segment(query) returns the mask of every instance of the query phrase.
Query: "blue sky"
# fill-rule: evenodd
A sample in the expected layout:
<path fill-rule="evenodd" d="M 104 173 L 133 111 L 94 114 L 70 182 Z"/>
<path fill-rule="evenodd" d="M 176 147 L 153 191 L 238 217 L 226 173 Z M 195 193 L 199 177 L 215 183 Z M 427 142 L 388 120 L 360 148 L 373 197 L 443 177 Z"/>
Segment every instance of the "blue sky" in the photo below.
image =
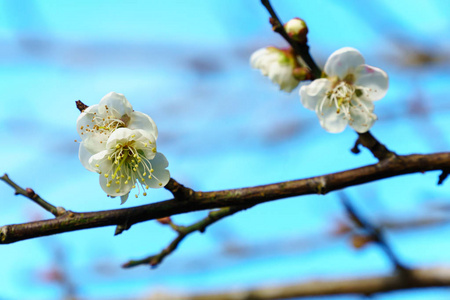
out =
<path fill-rule="evenodd" d="M 0 1 L 0 76 L 2 92 L 0 115 L 0 173 L 6 173 L 21 186 L 30 187 L 51 203 L 76 211 L 91 211 L 119 208 L 120 200 L 107 198 L 98 183 L 98 175 L 85 170 L 78 160 L 75 123 L 78 114 L 73 101 L 80 99 L 88 105 L 95 104 L 110 90 L 125 94 L 135 109 L 146 113 L 154 119 L 159 129 L 158 148 L 169 159 L 171 175 L 180 182 L 197 190 L 213 190 L 257 185 L 323 174 L 374 163 L 373 157 L 365 150 L 358 157 L 349 152 L 357 135 L 349 129 L 340 134 L 328 134 L 320 126 L 314 113 L 301 107 L 297 89 L 289 94 L 281 92 L 257 71 L 250 68 L 248 60 L 252 52 L 262 47 L 286 44 L 270 30 L 267 13 L 258 1 Z M 347 238 L 331 239 L 328 234 L 345 214 L 336 193 L 323 196 L 307 196 L 263 204 L 215 224 L 204 234 L 193 234 L 156 271 L 143 267 L 123 271 L 119 266 L 131 258 L 140 258 L 160 251 L 174 236 L 170 230 L 154 222 L 139 224 L 115 238 L 113 227 L 70 233 L 1 246 L 2 266 L 1 270 L 0 299 L 60 299 L 64 294 L 62 288 L 46 278 L 56 262 L 65 269 L 79 296 L 93 298 L 149 295 L 157 291 L 205 291 L 291 282 L 304 279 L 350 276 L 390 272 L 391 265 L 375 245 L 357 251 L 351 247 Z M 332 52 L 344 46 L 356 47 L 366 58 L 367 63 L 382 68 L 390 75 L 390 88 L 386 97 L 377 104 L 375 111 L 380 119 L 371 130 L 381 141 L 400 154 L 448 151 L 450 141 L 448 91 L 449 73 L 450 22 L 447 16 L 450 2 L 442 1 L 377 1 L 307 1 L 282 0 L 272 3 L 284 22 L 293 17 L 304 18 L 309 26 L 309 40 L 313 57 L 321 66 Z M 438 172 L 400 177 L 350 188 L 345 192 L 367 217 L 375 220 L 387 216 L 394 219 L 434 214 L 433 205 L 448 204 L 449 185 L 436 186 Z M 388 237 L 399 257 L 412 266 L 448 265 L 448 225 L 437 228 L 388 233 Z M 0 226 L 52 217 L 25 198 L 16 197 L 8 186 L 0 183 Z M 382 295 L 378 299 L 448 299 L 448 291 L 431 294 L 420 291 Z M 172 196 L 166 190 L 157 190 L 144 197 L 129 199 L 124 208 L 168 199 Z M 173 217 L 177 223 L 190 224 L 205 216 L 205 211 Z M 233 255 L 233 247 L 252 248 L 251 255 Z M 420 63 L 418 54 L 429 55 L 431 63 Z M 307 241 L 292 249 L 286 241 Z"/>

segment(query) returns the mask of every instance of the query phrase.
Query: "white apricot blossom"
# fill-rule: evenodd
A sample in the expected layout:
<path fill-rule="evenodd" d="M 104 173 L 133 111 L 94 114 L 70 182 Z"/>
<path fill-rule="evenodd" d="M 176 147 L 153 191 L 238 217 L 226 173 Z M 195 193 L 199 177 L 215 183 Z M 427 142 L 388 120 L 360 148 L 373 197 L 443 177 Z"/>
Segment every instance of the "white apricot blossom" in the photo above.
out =
<path fill-rule="evenodd" d="M 268 76 L 271 80 L 273 82 L 280 86 L 280 89 L 290 93 L 298 85 L 300 81 L 294 77 L 293 73 L 295 68 L 298 67 L 298 63 L 292 53 L 287 50 L 283 50 L 273 47 L 267 47 L 258 50 L 251 55 L 250 60 L 251 67 L 254 68 L 259 69 L 264 76 Z"/>
<path fill-rule="evenodd" d="M 342 132 L 348 124 L 359 133 L 363 133 L 368 131 L 377 119 L 377 116 L 373 113 L 374 109 L 373 101 L 379 100 L 385 96 L 388 88 L 388 75 L 382 70 L 372 66 L 366 65 L 363 57 L 358 50 L 349 47 L 345 47 L 334 52 L 328 59 L 325 65 L 324 71 L 327 77 L 314 80 L 313 82 L 300 88 L 300 95 L 302 104 L 307 108 L 315 111 L 320 121 L 321 126 L 326 130 L 333 133 Z"/>
<path fill-rule="evenodd" d="M 77 131 L 82 140 L 80 144 L 79 155 L 81 161 L 87 161 L 82 157 L 92 155 L 106 149 L 106 143 L 109 137 L 115 129 L 122 128 L 139 129 L 143 130 L 149 135 L 153 135 L 155 140 L 158 135 L 157 127 L 153 120 L 148 115 L 133 110 L 132 106 L 123 94 L 111 92 L 102 98 L 99 104 L 90 106 L 81 113 L 77 120 Z M 82 164 L 90 171 L 95 171 L 88 165 Z"/>
<path fill-rule="evenodd" d="M 82 160 L 83 165 L 89 165 L 92 170 L 94 170 L 100 174 L 100 184 L 103 190 L 111 197 L 121 196 L 122 204 L 127 200 L 129 192 L 137 186 L 139 190 L 137 196 L 142 188 L 144 197 L 147 195 L 145 190 L 149 188 L 160 188 L 166 185 L 170 178 L 170 172 L 166 169 L 168 166 L 168 162 L 164 155 L 156 151 L 156 140 L 154 135 L 143 130 L 139 129 L 117 128 L 109 137 L 105 145 L 105 149 L 91 156 L 82 156 Z"/>

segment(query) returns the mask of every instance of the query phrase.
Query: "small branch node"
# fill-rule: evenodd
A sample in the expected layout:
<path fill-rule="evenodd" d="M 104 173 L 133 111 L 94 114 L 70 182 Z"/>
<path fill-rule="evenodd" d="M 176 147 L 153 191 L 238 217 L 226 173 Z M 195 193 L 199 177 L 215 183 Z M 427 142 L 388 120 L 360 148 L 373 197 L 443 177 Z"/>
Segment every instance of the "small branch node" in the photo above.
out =
<path fill-rule="evenodd" d="M 163 225 L 169 225 L 173 222 L 172 221 L 170 216 L 166 217 L 165 217 L 157 219 L 157 223 L 158 222 Z"/>
<path fill-rule="evenodd" d="M 353 147 L 352 149 L 351 147 L 351 152 L 355 154 L 358 154 L 362 151 L 359 148 L 359 147 L 361 144 L 359 137 L 355 142 L 354 146 Z"/>
<path fill-rule="evenodd" d="M 60 207 L 56 207 L 56 217 L 62 216 L 63 215 L 67 213 L 65 212 L 67 212 L 65 208 L 58 206 Z M 72 213 L 71 211 L 69 214 L 69 217 L 73 217 L 74 215 L 73 211 Z"/>
<path fill-rule="evenodd" d="M 4 242 L 6 239 L 7 237 L 8 227 L 7 225 L 5 226 L 0 227 L 0 242 Z"/>
<path fill-rule="evenodd" d="M 324 195 L 328 192 L 326 186 L 326 181 L 324 177 L 319 177 L 314 183 L 318 194 L 320 194 Z"/>
<path fill-rule="evenodd" d="M 31 198 L 35 198 L 36 196 L 36 195 L 33 189 L 29 188 L 26 188 L 27 197 Z"/>
<path fill-rule="evenodd" d="M 450 173 L 450 170 L 442 170 L 442 172 L 439 176 L 438 185 L 439 185 L 443 184 L 445 180 L 446 180 Z"/>
<path fill-rule="evenodd" d="M 127 223 L 122 224 L 118 225 L 117 226 L 115 230 L 114 236 L 116 236 L 122 233 L 127 230 L 132 226 Z"/>
<path fill-rule="evenodd" d="M 80 111 L 81 114 L 85 109 L 89 107 L 89 106 L 85 104 L 80 100 L 76 100 L 78 101 L 75 101 L 77 109 Z"/>
<path fill-rule="evenodd" d="M 171 192 L 176 200 L 185 201 L 194 198 L 195 192 L 195 191 L 182 185 L 172 178 L 171 177 L 169 181 L 166 185 L 165 188 Z"/>

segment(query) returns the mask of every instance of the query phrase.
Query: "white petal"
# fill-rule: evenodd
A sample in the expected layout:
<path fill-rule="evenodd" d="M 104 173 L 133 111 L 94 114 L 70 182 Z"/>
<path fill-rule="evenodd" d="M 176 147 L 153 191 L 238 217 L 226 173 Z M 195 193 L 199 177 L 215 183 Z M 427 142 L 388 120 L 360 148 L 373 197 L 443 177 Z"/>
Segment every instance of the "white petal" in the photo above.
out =
<path fill-rule="evenodd" d="M 126 185 L 124 179 L 121 179 L 119 184 L 116 184 L 115 180 L 110 178 L 106 178 L 103 174 L 100 174 L 99 179 L 100 184 L 103 190 L 109 195 L 113 197 L 120 196 L 122 196 L 128 194 L 132 188 L 133 184 L 130 180 Z M 108 184 L 109 182 L 110 186 L 108 188 Z"/>
<path fill-rule="evenodd" d="M 262 48 L 253 53 L 250 58 L 250 63 L 252 68 L 256 68 L 261 70 L 262 73 L 265 77 L 268 73 L 268 67 L 267 63 L 273 61 L 273 59 L 267 58 L 271 55 L 273 56 L 268 49 L 269 48 Z"/>
<path fill-rule="evenodd" d="M 98 104 L 90 106 L 87 109 L 78 116 L 76 124 L 77 130 L 78 133 L 83 140 L 86 138 L 89 133 L 85 130 L 90 128 L 86 126 L 88 125 L 91 127 L 96 123 L 92 122 L 93 114 L 98 112 Z"/>
<path fill-rule="evenodd" d="M 143 113 L 136 111 L 135 111 L 130 114 L 131 119 L 128 125 L 128 128 L 133 129 L 140 129 L 145 131 L 151 134 L 155 137 L 155 140 L 158 136 L 158 130 L 156 125 L 154 121 L 147 115 Z"/>
<path fill-rule="evenodd" d="M 121 205 L 125 203 L 127 201 L 129 194 L 129 193 L 126 194 L 121 196 Z"/>
<path fill-rule="evenodd" d="M 360 104 L 358 105 L 351 106 L 350 109 L 351 120 L 349 121 L 349 125 L 358 132 L 361 133 L 367 132 L 373 125 L 377 119 L 376 115 L 372 113 L 374 108 L 373 102 L 359 99 Z M 351 102 L 354 103 L 354 101 Z"/>
<path fill-rule="evenodd" d="M 354 72 L 354 71 L 359 65 L 364 64 L 365 60 L 358 50 L 349 47 L 345 47 L 338 50 L 333 53 L 328 59 L 324 67 L 325 73 L 330 77 L 338 76 L 340 79 L 344 79 L 345 76 Z"/>
<path fill-rule="evenodd" d="M 281 90 L 283 90 L 287 92 L 291 92 L 298 85 L 299 81 L 292 76 L 293 69 L 291 65 L 281 65 L 278 63 L 273 63 L 269 71 L 268 75 L 272 82 L 273 82 L 279 85 Z"/>
<path fill-rule="evenodd" d="M 87 135 L 83 141 L 83 143 L 85 147 L 89 152 L 93 153 L 97 153 L 106 149 L 107 139 L 108 141 L 108 135 L 104 134 L 92 133 L 94 134 Z"/>
<path fill-rule="evenodd" d="M 111 152 L 110 150 L 104 150 L 102 151 L 97 153 L 91 156 L 88 163 L 92 169 L 96 172 L 100 172 L 104 174 L 105 174 L 112 168 L 113 162 L 107 159 Z"/>
<path fill-rule="evenodd" d="M 145 177 L 145 182 L 149 187 L 154 188 L 159 188 L 163 187 L 167 184 L 170 179 L 170 172 L 166 169 L 168 166 L 168 162 L 166 158 L 163 154 L 158 152 L 154 158 L 150 161 L 152 165 L 152 167 L 154 171 L 151 178 Z"/>
<path fill-rule="evenodd" d="M 284 54 L 278 49 L 273 47 L 267 47 L 269 48 L 264 48 L 257 51 L 252 55 L 250 60 L 252 68 L 256 68 L 261 70 L 261 72 L 264 76 L 268 76 L 270 72 L 273 68 L 277 68 L 280 64 L 280 60 L 281 61 L 286 58 Z"/>
<path fill-rule="evenodd" d="M 138 130 L 134 130 L 127 128 L 118 128 L 110 135 L 106 145 L 107 150 L 108 149 L 112 149 L 116 147 L 116 145 L 121 144 L 125 144 L 130 141 L 137 139 L 142 136 L 141 132 Z"/>
<path fill-rule="evenodd" d="M 348 122 L 342 109 L 340 113 L 337 113 L 337 109 L 335 105 L 327 98 L 324 105 L 318 105 L 316 111 L 318 118 L 319 118 L 320 124 L 323 128 L 329 132 L 334 133 L 338 133 L 343 131 L 348 123 Z"/>
<path fill-rule="evenodd" d="M 80 161 L 85 168 L 90 171 L 95 172 L 96 172 L 96 168 L 95 170 L 89 163 L 89 159 L 91 158 L 92 154 L 84 147 L 83 142 L 81 142 L 79 148 L 79 157 Z"/>
<path fill-rule="evenodd" d="M 366 65 L 362 65 L 355 69 L 355 74 L 356 80 L 354 84 L 357 88 L 362 87 L 363 97 L 367 100 L 375 101 L 383 98 L 386 94 L 389 86 L 388 79 L 388 75 L 382 70 L 378 68 Z"/>
<path fill-rule="evenodd" d="M 143 134 L 142 135 L 136 138 L 135 141 L 135 146 L 138 151 L 142 151 L 147 159 L 153 159 L 155 155 L 156 147 L 156 141 L 153 135 L 149 135 L 145 132 L 141 130 L 138 131 Z"/>
<path fill-rule="evenodd" d="M 324 78 L 315 80 L 309 84 L 301 86 L 300 91 L 300 96 L 302 104 L 308 109 L 315 110 L 318 104 L 322 102 L 328 90 L 331 89 L 331 82 L 327 79 Z"/>
<path fill-rule="evenodd" d="M 125 115 L 130 115 L 133 110 L 131 105 L 124 95 L 114 92 L 110 92 L 102 98 L 99 104 L 99 114 L 106 114 L 106 106 L 111 113 L 118 118 L 119 118 Z"/>

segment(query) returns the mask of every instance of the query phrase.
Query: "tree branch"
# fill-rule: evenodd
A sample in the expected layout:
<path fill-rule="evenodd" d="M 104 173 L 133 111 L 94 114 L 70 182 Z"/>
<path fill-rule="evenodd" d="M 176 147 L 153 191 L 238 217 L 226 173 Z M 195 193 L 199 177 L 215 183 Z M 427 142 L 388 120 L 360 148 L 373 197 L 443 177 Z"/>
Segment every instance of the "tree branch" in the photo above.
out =
<path fill-rule="evenodd" d="M 156 267 L 161 263 L 163 259 L 174 251 L 175 251 L 181 241 L 190 234 L 196 231 L 203 233 L 208 226 L 222 219 L 235 213 L 250 208 L 247 206 L 238 206 L 234 207 L 228 207 L 224 208 L 214 211 L 209 212 L 207 217 L 187 227 L 183 226 L 178 226 L 169 221 L 171 226 L 179 235 L 164 249 L 158 254 L 150 256 L 146 258 L 139 260 L 132 260 L 122 266 L 125 268 L 133 267 L 144 264 L 148 264 L 152 267 Z"/>
<path fill-rule="evenodd" d="M 8 176 L 7 174 L 4 174 L 0 179 L 6 183 L 10 186 L 15 190 L 15 195 L 22 195 L 26 197 L 43 208 L 47 211 L 51 213 L 56 217 L 60 216 L 66 213 L 65 209 L 61 207 L 56 207 L 51 204 L 47 202 L 34 192 L 34 190 L 30 188 L 23 189 L 12 181 Z"/>
<path fill-rule="evenodd" d="M 318 280 L 283 286 L 267 287 L 257 288 L 241 291 L 233 291 L 229 292 L 201 294 L 189 296 L 171 295 L 161 295 L 161 299 L 172 300 L 170 299 L 185 300 L 207 300 L 211 299 L 220 300 L 265 300 L 288 299 L 317 296 L 344 295 L 352 294 L 363 295 L 369 295 L 407 289 L 437 287 L 445 287 L 450 286 L 450 268 L 424 268 L 422 269 L 414 269 L 410 271 L 411 276 L 407 277 L 402 276 L 397 273 L 390 275 L 361 278 L 361 276 L 355 278 L 331 280 Z"/>
<path fill-rule="evenodd" d="M 127 229 L 134 224 L 141 222 L 189 212 L 233 206 L 250 206 L 270 201 L 296 196 L 312 194 L 323 194 L 348 187 L 383 179 L 411 173 L 450 169 L 450 152 L 423 155 L 418 154 L 403 156 L 396 156 L 378 163 L 358 168 L 330 174 L 303 179 L 251 187 L 209 192 L 194 192 L 181 201 L 173 199 L 151 204 L 129 208 L 94 212 L 78 213 L 69 211 L 55 219 L 46 220 L 13 225 L 6 225 L 0 228 L 0 244 L 6 244 L 37 237 L 78 230 L 107 226 L 126 224 Z"/>

